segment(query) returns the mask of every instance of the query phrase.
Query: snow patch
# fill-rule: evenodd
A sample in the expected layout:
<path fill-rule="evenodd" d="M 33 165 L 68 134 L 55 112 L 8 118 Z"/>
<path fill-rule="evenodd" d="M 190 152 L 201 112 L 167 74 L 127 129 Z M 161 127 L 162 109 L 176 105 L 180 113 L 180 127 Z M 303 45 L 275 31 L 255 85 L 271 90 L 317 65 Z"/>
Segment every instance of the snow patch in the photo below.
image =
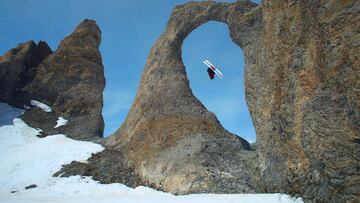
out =
<path fill-rule="evenodd" d="M 14 190 L 18 191 L 23 190 L 25 186 L 33 184 L 40 186 L 47 186 L 52 180 L 51 178 L 53 174 L 61 169 L 62 165 L 69 164 L 74 160 L 83 161 L 91 157 L 91 153 L 96 153 L 104 149 L 100 145 L 88 142 L 78 141 L 72 140 L 61 134 L 49 136 L 45 138 L 38 138 L 39 130 L 32 128 L 27 125 L 20 119 L 16 118 L 11 126 L 2 126 L 0 129 L 0 142 L 1 154 L 0 161 L 7 164 L 0 164 L 0 189 Z"/>
<path fill-rule="evenodd" d="M 58 127 L 66 125 L 68 121 L 62 117 L 58 117 L 57 123 L 55 127 L 53 128 L 58 128 Z"/>
<path fill-rule="evenodd" d="M 48 112 L 52 112 L 52 109 L 48 106 L 45 104 L 35 100 L 31 100 L 31 104 L 32 106 L 36 106 L 42 109 L 43 111 Z"/>
<path fill-rule="evenodd" d="M 32 108 L 28 105 L 24 105 L 24 107 L 23 105 L 24 109 L 27 109 L 28 110 Z"/>

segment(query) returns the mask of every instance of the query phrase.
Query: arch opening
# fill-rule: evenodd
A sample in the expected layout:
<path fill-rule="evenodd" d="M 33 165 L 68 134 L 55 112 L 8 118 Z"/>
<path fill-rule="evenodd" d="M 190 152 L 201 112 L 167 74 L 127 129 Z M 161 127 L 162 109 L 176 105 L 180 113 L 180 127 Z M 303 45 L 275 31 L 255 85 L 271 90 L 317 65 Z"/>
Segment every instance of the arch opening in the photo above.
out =
<path fill-rule="evenodd" d="M 192 31 L 185 39 L 182 46 L 182 60 L 186 68 L 187 76 L 193 93 L 210 112 L 214 113 L 225 129 L 245 139 L 251 143 L 256 141 L 255 131 L 245 99 L 245 72 L 244 55 L 241 48 L 232 41 L 226 24 L 214 21 L 210 21 L 201 25 Z M 224 80 L 216 77 L 211 81 L 207 73 L 207 68 L 203 62 L 206 58 L 209 60 L 222 71 L 224 75 Z"/>

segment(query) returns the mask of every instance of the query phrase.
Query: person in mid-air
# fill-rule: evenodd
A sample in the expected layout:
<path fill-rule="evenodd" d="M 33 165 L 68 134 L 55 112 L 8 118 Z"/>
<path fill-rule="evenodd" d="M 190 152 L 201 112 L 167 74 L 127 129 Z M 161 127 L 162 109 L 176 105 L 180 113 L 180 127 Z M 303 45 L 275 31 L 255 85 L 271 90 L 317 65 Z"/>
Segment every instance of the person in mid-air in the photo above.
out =
<path fill-rule="evenodd" d="M 203 61 L 203 63 L 208 67 L 207 70 L 209 76 L 211 80 L 213 80 L 215 76 L 215 74 L 220 78 L 222 79 L 223 78 L 223 74 L 219 71 L 221 70 L 219 70 L 207 60 Z"/>
<path fill-rule="evenodd" d="M 208 68 L 207 71 L 209 76 L 211 80 L 214 79 L 215 73 L 211 68 Z"/>

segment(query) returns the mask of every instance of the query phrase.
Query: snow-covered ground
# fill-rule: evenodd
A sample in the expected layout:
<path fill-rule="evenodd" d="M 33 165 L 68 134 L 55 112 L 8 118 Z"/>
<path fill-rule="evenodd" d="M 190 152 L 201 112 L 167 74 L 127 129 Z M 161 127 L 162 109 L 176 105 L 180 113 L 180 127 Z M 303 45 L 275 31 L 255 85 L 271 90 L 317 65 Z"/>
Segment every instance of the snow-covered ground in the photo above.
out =
<path fill-rule="evenodd" d="M 87 177 L 74 176 L 67 178 L 52 177 L 52 174 L 59 170 L 63 164 L 67 164 L 74 160 L 79 161 L 84 161 L 90 157 L 92 153 L 96 153 L 104 149 L 100 145 L 89 142 L 79 141 L 72 140 L 63 135 L 55 135 L 44 138 L 35 137 L 40 131 L 26 125 L 22 120 L 16 117 L 22 113 L 22 111 L 0 102 L 0 203 L 28 203 L 43 202 L 66 203 L 99 203 L 97 202 L 108 203 L 118 202 L 127 203 L 168 203 L 172 202 L 177 203 L 203 202 L 210 203 L 236 203 L 240 202 L 249 203 L 255 203 L 264 202 L 268 203 L 303 202 L 300 198 L 296 199 L 284 194 L 196 194 L 192 195 L 176 196 L 144 187 L 138 187 L 133 189 L 121 184 L 101 184 Z M 34 183 L 37 187 L 25 190 L 25 187 L 33 185 Z"/>

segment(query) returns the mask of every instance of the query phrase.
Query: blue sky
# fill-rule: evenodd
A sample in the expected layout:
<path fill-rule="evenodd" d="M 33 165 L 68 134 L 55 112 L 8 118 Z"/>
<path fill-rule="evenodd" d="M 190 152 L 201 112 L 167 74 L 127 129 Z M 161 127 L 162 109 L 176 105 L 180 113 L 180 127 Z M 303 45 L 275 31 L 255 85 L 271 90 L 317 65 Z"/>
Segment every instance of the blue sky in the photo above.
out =
<path fill-rule="evenodd" d="M 105 68 L 106 86 L 104 94 L 104 105 L 103 114 L 105 121 L 105 136 L 110 135 L 119 127 L 125 118 L 135 96 L 142 71 L 144 67 L 149 50 L 164 29 L 169 16 L 174 6 L 188 2 L 188 0 L 50 0 L 0 0 L 0 51 L 1 55 L 21 42 L 32 40 L 37 41 L 42 40 L 47 42 L 53 50 L 56 50 L 60 40 L 71 33 L 74 29 L 85 17 L 96 20 L 102 31 L 102 38 L 101 51 Z M 214 22 L 210 22 L 201 26 L 190 34 L 183 44 L 183 59 L 193 92 L 208 109 L 215 114 L 226 129 L 250 141 L 255 141 L 255 133 L 244 98 L 244 62 L 242 50 L 232 42 L 225 24 Z M 218 65 L 224 74 L 224 79 L 209 80 L 206 72 L 206 68 L 201 62 L 205 58 Z"/>

